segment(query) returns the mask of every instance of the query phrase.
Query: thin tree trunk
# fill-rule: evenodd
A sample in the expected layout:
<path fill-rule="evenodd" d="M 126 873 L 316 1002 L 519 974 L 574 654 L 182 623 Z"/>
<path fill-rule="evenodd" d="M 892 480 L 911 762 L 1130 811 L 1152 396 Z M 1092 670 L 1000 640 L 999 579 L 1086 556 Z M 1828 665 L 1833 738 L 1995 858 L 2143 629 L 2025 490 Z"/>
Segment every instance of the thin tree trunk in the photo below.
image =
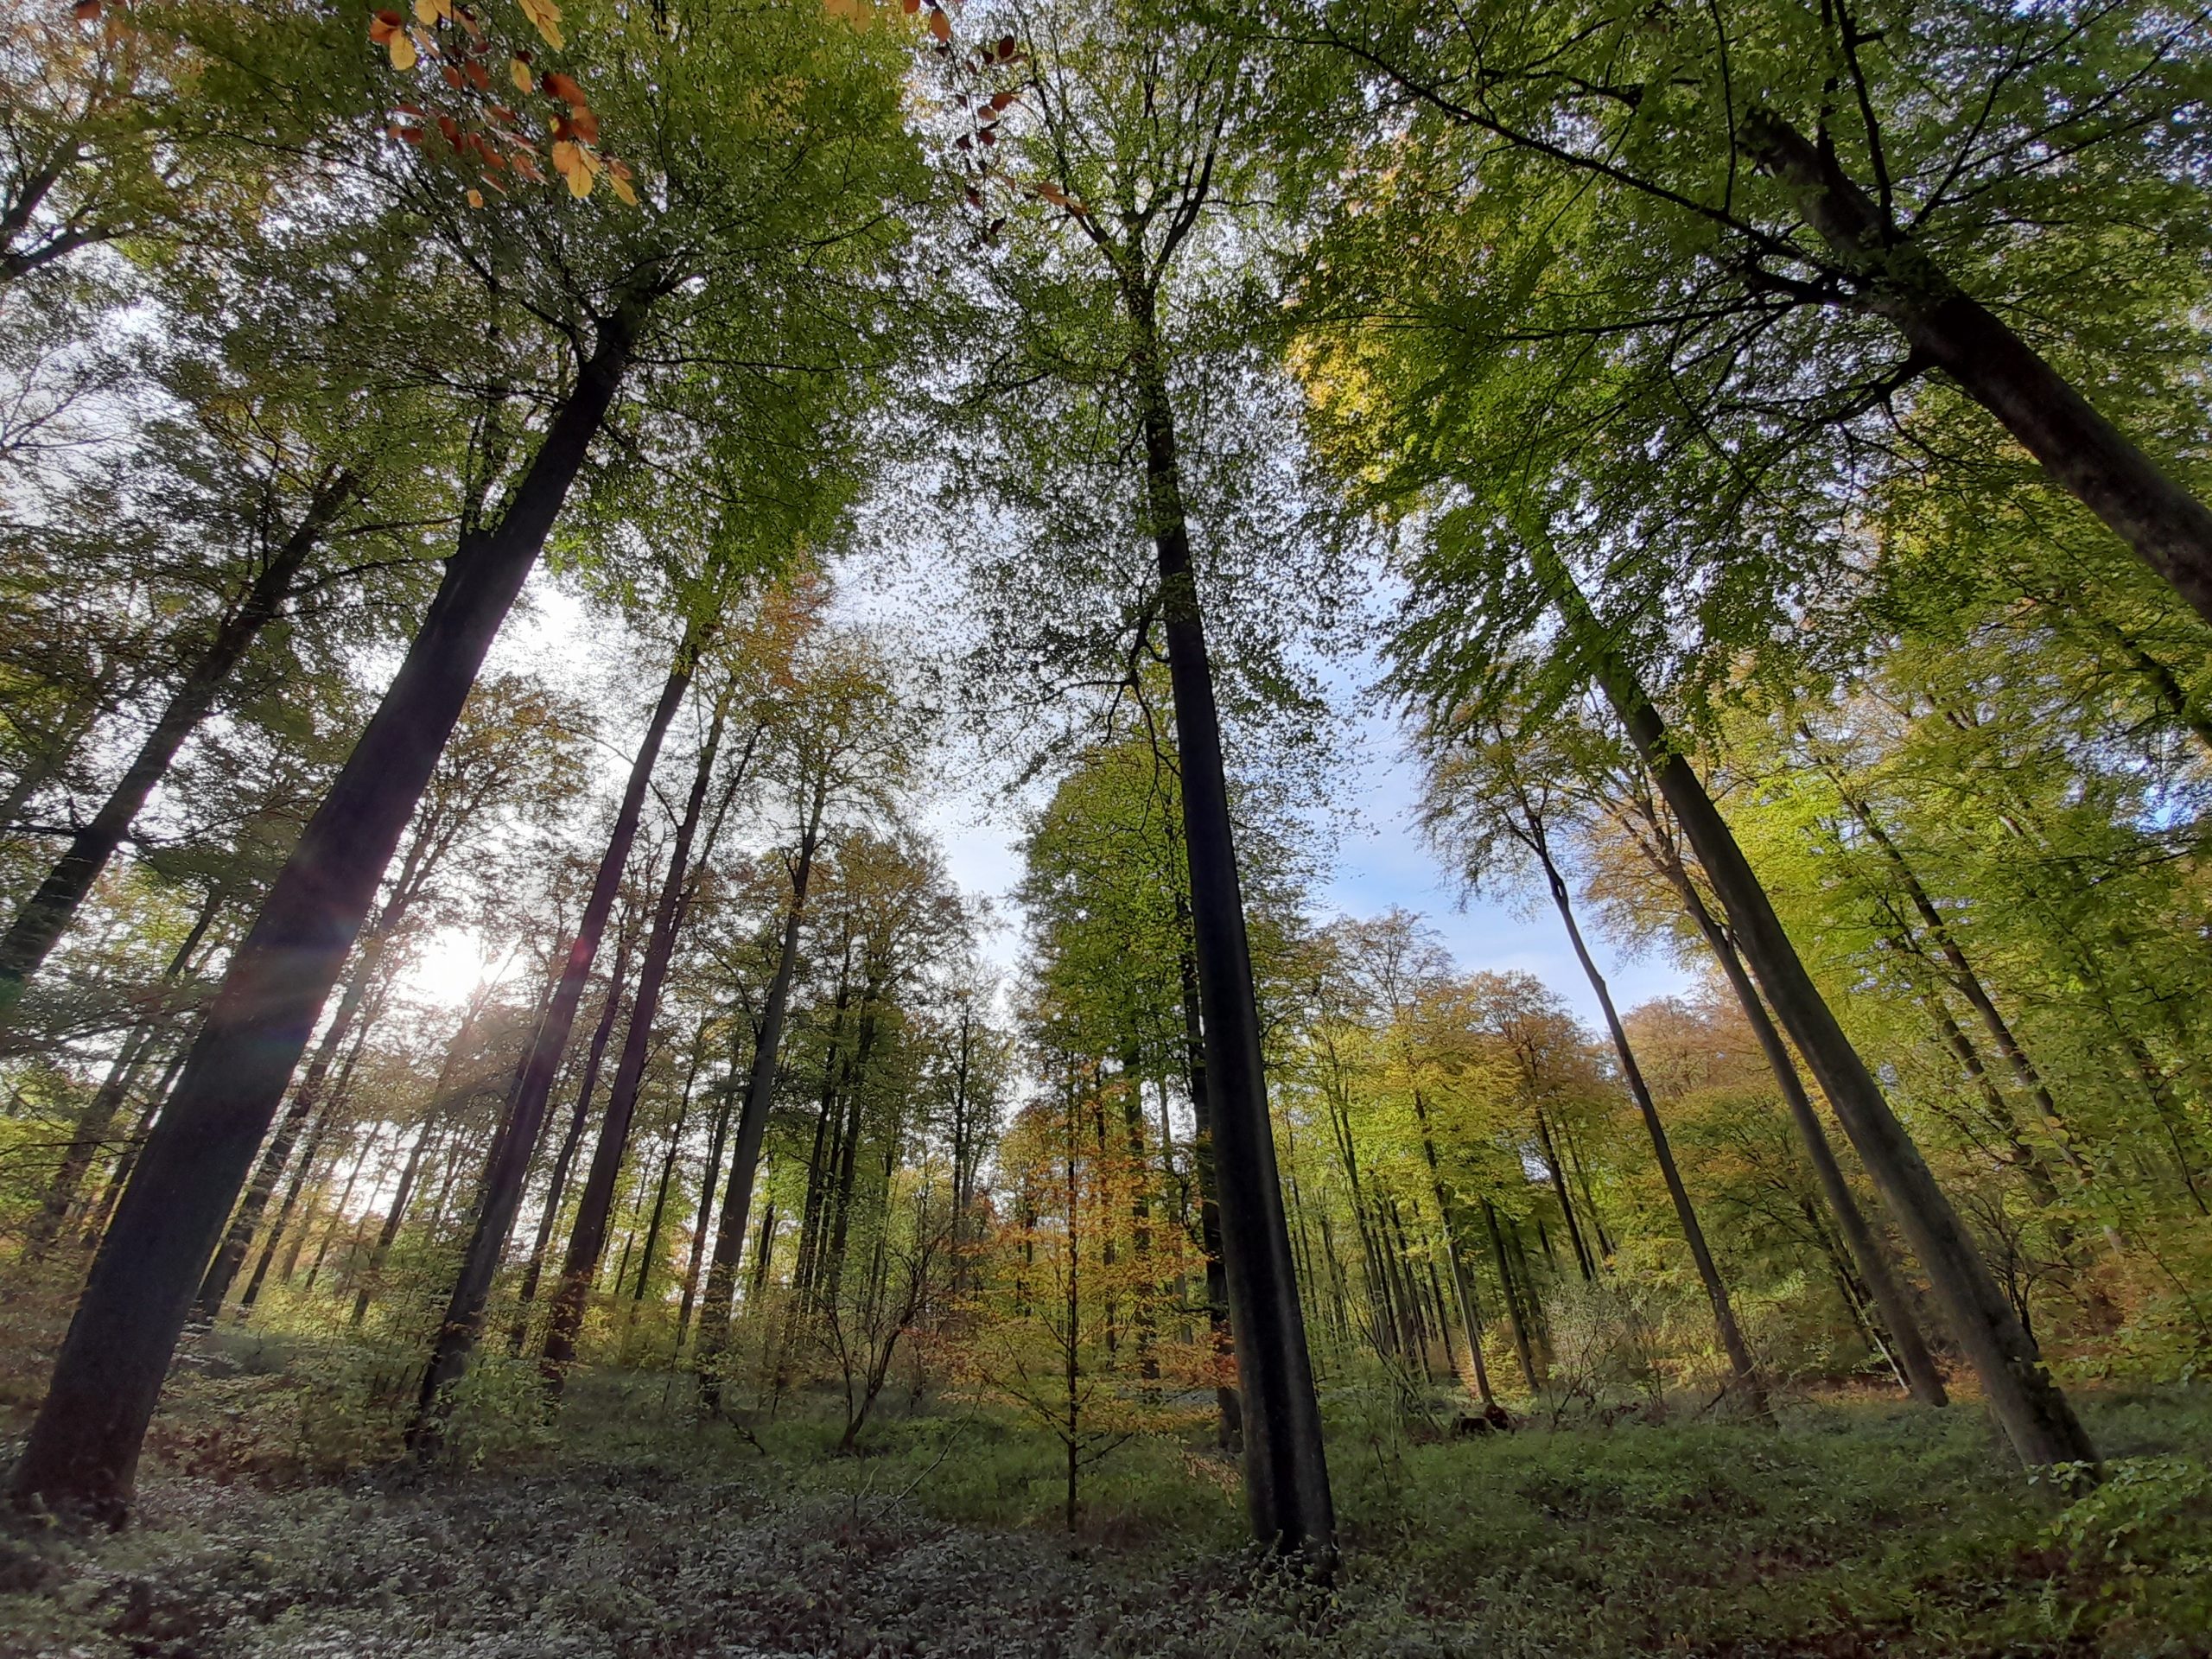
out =
<path fill-rule="evenodd" d="M 1840 799 L 1895 873 L 1928 934 L 1949 969 L 1951 981 L 1981 1021 L 2019 1084 L 2034 1103 L 2045 1127 L 2077 1181 L 2085 1188 L 2093 1185 L 2093 1174 L 2050 1090 L 1915 870 L 1866 800 L 1850 788 L 1837 766 L 1815 756 L 1836 788 Z M 1810 749 L 1815 743 L 1809 726 L 1801 721 L 1798 730 Z"/>
<path fill-rule="evenodd" d="M 703 1174 L 677 1322 L 677 1346 L 679 1351 L 688 1338 L 692 1315 L 696 1303 L 700 1275 L 711 1226 L 722 1160 L 736 1099 L 738 1078 L 736 1041 L 733 1039 L 729 1073 L 716 1089 L 717 1104 L 707 1162 Z"/>
<path fill-rule="evenodd" d="M 327 478 L 315 491 L 294 531 L 277 550 L 175 690 L 123 774 L 92 819 L 74 833 L 66 851 L 0 938 L 0 1024 L 5 1023 L 29 980 L 63 932 L 188 736 L 198 728 L 259 632 L 280 611 L 300 570 L 357 486 L 352 471 L 341 468 Z"/>
<path fill-rule="evenodd" d="M 651 1212 L 643 1249 L 644 1265 L 636 1279 L 632 1303 L 643 1303 L 651 1274 L 684 1130 L 689 1126 L 690 1109 L 709 1021 L 702 1025 L 692 1046 L 691 1058 L 679 1099 L 679 1109 L 656 1185 L 654 1204 Z"/>
<path fill-rule="evenodd" d="M 350 1093 L 352 1080 L 362 1056 L 376 1017 L 373 1013 L 370 1020 L 360 1023 L 328 1095 L 327 1104 L 317 1116 L 315 1135 L 318 1141 L 334 1121 Z M 282 1214 L 270 1230 L 269 1241 L 246 1294 L 240 1298 L 240 1317 L 253 1305 L 277 1238 L 284 1225 Z M 286 1203 L 301 1191 L 313 1162 L 312 1150 L 303 1158 Z M 300 1250 L 296 1244 L 284 1272 L 288 1281 Z"/>
<path fill-rule="evenodd" d="M 738 1259 L 742 1245 L 773 1087 L 790 991 L 796 968 L 800 928 L 830 781 L 826 760 L 815 786 L 791 877 L 791 898 L 786 912 L 778 963 L 766 995 L 731 1162 L 730 1177 L 717 1228 L 695 1354 L 702 1395 L 711 1408 L 720 1409 L 721 1380 L 715 1369 L 727 1344 Z"/>
<path fill-rule="evenodd" d="M 1494 1207 L 1490 1199 L 1484 1197 L 1482 1205 L 1510 1332 L 1525 1382 L 1532 1395 L 1542 1386 L 1543 1375 L 1539 1368 L 1529 1325 L 1515 1279 Z"/>
<path fill-rule="evenodd" d="M 1595 1282 L 1597 1266 L 1580 1227 L 1566 1179 L 1565 1165 L 1556 1148 L 1548 1117 L 1540 1103 L 1534 1107 L 1534 1120 L 1548 1170 L 1581 1276 L 1586 1282 Z"/>
<path fill-rule="evenodd" d="M 548 1384 L 557 1394 L 573 1357 L 587 1298 L 600 1262 L 659 1005 L 660 995 L 685 918 L 685 900 L 692 877 L 691 858 L 719 752 L 728 701 L 727 695 L 717 702 L 679 823 L 646 945 L 627 1032 L 550 1315 L 542 1368 Z"/>
<path fill-rule="evenodd" d="M 623 920 L 618 927 L 616 953 L 608 977 L 607 997 L 589 1041 L 575 1098 L 549 1177 L 547 1193 L 540 1210 L 534 1241 L 518 1289 L 516 1313 L 509 1337 L 510 1351 L 519 1356 L 528 1334 L 529 1310 L 536 1300 L 544 1264 L 586 1128 L 607 1046 L 620 1015 L 629 963 L 642 924 L 626 903 Z"/>
<path fill-rule="evenodd" d="M 426 1114 L 403 1169 L 394 1195 L 383 1218 L 365 1268 L 359 1278 L 349 1325 L 357 1330 L 364 1323 L 369 1306 L 381 1287 L 381 1274 L 403 1222 L 420 1173 L 422 1163 L 436 1126 L 433 1118 Z"/>
<path fill-rule="evenodd" d="M 1955 1211 L 1808 975 L 1728 826 L 1687 760 L 1672 747 L 1665 724 L 1548 548 L 1537 550 L 1543 574 L 1571 632 L 1592 655 L 1592 664 L 1713 885 L 1737 932 L 1738 944 L 1776 1013 L 1827 1092 L 1837 1115 L 1927 1271 L 2000 1423 L 2022 1461 L 2031 1466 L 2097 1463 L 2094 1448 Z"/>
<path fill-rule="evenodd" d="M 77 1122 L 29 1236 L 28 1252 L 34 1259 L 50 1248 L 64 1230 L 85 1175 L 105 1144 L 139 1071 L 154 1046 L 168 1010 L 160 1007 L 148 1011 L 126 1039 L 100 1089 Z M 192 927 L 168 964 L 161 982 L 164 998 L 183 979 L 203 938 L 232 893 L 226 879 L 213 885 Z"/>
<path fill-rule="evenodd" d="M 1466 1340 L 1469 1373 L 1484 1405 L 1497 1404 L 1482 1351 L 1482 1320 L 1473 1281 L 1452 1218 L 1453 1212 L 1441 1176 L 1440 1161 L 1425 1094 L 1418 1088 L 1413 1090 L 1413 1102 L 1447 1260 Z"/>
<path fill-rule="evenodd" d="M 1524 804 L 1523 823 L 1572 949 L 1596 997 L 1624 1075 L 1644 1123 L 1657 1164 L 1711 1307 L 1724 1350 L 1756 1416 L 1772 1421 L 1765 1386 L 1737 1321 L 1732 1305 L 1676 1164 L 1666 1131 L 1605 978 L 1596 964 L 1574 915 L 1567 887 L 1552 856 L 1543 827 Z"/>
<path fill-rule="evenodd" d="M 385 945 L 416 890 L 404 873 L 391 899 L 372 925 L 340 1006 L 267 1146 L 196 1295 L 196 1316 L 211 1321 L 219 1313 L 299 1136 L 319 1105 L 334 1056 L 340 1052 L 372 994 L 378 990 Z M 375 1016 L 363 1025 L 364 1037 Z"/>

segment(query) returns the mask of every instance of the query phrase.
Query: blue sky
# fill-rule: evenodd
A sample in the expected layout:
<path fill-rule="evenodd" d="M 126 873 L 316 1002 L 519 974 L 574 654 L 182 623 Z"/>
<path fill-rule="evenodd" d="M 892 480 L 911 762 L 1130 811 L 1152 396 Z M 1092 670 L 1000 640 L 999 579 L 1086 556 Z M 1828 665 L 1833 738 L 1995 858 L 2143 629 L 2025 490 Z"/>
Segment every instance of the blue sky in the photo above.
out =
<path fill-rule="evenodd" d="M 1511 902 L 1483 898 L 1460 908 L 1456 887 L 1414 827 L 1419 778 L 1386 718 L 1370 714 L 1357 721 L 1347 770 L 1351 785 L 1332 874 L 1313 891 L 1319 910 L 1365 918 L 1398 907 L 1425 916 L 1462 969 L 1532 972 L 1557 991 L 1594 1027 L 1599 1019 L 1596 1001 L 1550 909 L 1528 913 Z M 960 790 L 941 798 L 925 817 L 944 848 L 950 874 L 968 893 L 992 897 L 1001 904 L 1001 925 L 985 947 L 992 961 L 1011 969 L 1019 954 L 1019 919 L 1004 898 L 1019 875 L 1013 817 L 988 812 L 976 797 Z M 1657 952 L 1625 959 L 1601 937 L 1592 945 L 1621 1007 L 1685 988 L 1688 976 Z"/>

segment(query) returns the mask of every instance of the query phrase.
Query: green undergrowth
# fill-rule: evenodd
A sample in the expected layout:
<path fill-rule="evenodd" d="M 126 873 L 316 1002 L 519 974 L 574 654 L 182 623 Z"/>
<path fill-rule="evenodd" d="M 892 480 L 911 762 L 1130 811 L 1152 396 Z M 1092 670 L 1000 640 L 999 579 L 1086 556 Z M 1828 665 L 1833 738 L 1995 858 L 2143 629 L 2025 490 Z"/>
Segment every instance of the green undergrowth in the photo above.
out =
<path fill-rule="evenodd" d="M 1058 1441 L 987 1402 L 930 1391 L 887 1400 L 854 1456 L 835 1453 L 843 1419 L 835 1394 L 799 1389 L 771 1403 L 741 1392 L 732 1421 L 702 1416 L 685 1376 L 583 1372 L 553 1417 L 523 1365 L 490 1364 L 456 1427 L 450 1464 L 424 1474 L 394 1464 L 405 1371 L 374 1349 L 224 1338 L 196 1353 L 161 1422 L 139 1529 L 118 1537 L 20 1533 L 0 1563 L 0 1655 L 129 1655 L 855 1653 L 1422 1655 L 2212 1655 L 2212 1391 L 2201 1385 L 2079 1391 L 2109 1478 L 2085 1497 L 2019 1475 L 1972 1402 L 1937 1414 L 1859 1395 L 1785 1403 L 1778 1428 L 1696 1414 L 1459 1438 L 1450 1423 L 1350 1387 L 1329 1396 L 1330 1452 L 1345 1554 L 1337 1592 L 1325 1603 L 1268 1578 L 1243 1550 L 1238 1479 L 1195 1404 L 1179 1433 L 1133 1438 L 1085 1469 L 1077 1534 L 1061 1530 L 1065 1464 Z"/>

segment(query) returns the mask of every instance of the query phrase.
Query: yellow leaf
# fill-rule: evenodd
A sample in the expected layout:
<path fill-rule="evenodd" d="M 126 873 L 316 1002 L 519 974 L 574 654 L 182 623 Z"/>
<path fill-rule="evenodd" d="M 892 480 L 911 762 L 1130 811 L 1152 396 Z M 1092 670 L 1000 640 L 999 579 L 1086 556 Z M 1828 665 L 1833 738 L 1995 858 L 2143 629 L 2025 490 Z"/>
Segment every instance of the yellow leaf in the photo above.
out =
<path fill-rule="evenodd" d="M 442 10 L 439 0 L 415 0 L 413 10 L 416 21 L 426 26 L 434 24 L 442 14 Z"/>
<path fill-rule="evenodd" d="M 480 209 L 486 205 L 481 191 L 472 188 L 467 193 L 467 202 L 471 208 Z"/>
<path fill-rule="evenodd" d="M 520 0 L 521 10 L 546 43 L 557 50 L 563 47 L 564 41 L 558 25 L 561 16 L 560 8 L 550 0 Z"/>
<path fill-rule="evenodd" d="M 626 205 L 633 207 L 638 206 L 639 199 L 633 188 L 627 180 L 611 172 L 608 175 L 608 182 L 615 195 Z"/>
<path fill-rule="evenodd" d="M 582 199 L 588 196 L 593 188 L 594 180 L 591 172 L 580 165 L 565 175 L 567 184 L 572 196 Z"/>
<path fill-rule="evenodd" d="M 396 70 L 405 72 L 413 69 L 418 61 L 417 49 L 410 37 L 404 30 L 392 32 L 386 42 L 391 63 Z"/>
<path fill-rule="evenodd" d="M 533 90 L 534 79 L 530 67 L 520 56 L 511 59 L 510 71 L 512 82 L 520 92 L 527 94 Z"/>

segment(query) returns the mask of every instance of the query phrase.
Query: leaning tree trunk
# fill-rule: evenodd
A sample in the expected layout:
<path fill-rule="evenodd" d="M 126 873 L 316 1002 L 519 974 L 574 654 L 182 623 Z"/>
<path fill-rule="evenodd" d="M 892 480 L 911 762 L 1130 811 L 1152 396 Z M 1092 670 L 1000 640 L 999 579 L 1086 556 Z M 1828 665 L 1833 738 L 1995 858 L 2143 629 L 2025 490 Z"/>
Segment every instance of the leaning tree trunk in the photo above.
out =
<path fill-rule="evenodd" d="M 571 1363 L 590 1286 L 599 1266 L 645 1065 L 659 998 L 683 923 L 693 847 L 719 752 L 727 700 L 716 707 L 710 731 L 702 748 L 675 840 L 645 953 L 626 1038 L 552 1304 L 543 1357 L 545 1379 L 556 1395 Z"/>
<path fill-rule="evenodd" d="M 773 1087 L 791 982 L 796 970 L 798 940 L 830 783 L 827 760 L 817 779 L 791 875 L 791 896 L 786 910 L 777 967 L 766 995 L 730 1162 L 728 1182 L 718 1221 L 693 1354 L 699 1389 L 709 1408 L 721 1409 L 719 1363 L 728 1342 L 735 1280 Z"/>
<path fill-rule="evenodd" d="M 232 958 L 225 980 L 104 1237 L 12 1485 L 17 1500 L 119 1518 L 128 1510 L 142 1442 L 196 1287 L 315 1023 L 497 632 L 518 593 L 618 393 L 644 320 L 645 302 L 630 297 L 599 325 L 594 346 L 496 526 L 465 532 L 393 683 L 274 883 L 257 918 Z"/>
<path fill-rule="evenodd" d="M 1325 1573 L 1334 1562 L 1335 1526 L 1317 1397 L 1279 1180 L 1216 697 L 1183 503 L 1173 419 L 1154 334 L 1151 293 L 1131 291 L 1131 308 L 1141 338 L 1137 372 L 1150 527 L 1154 539 L 1181 772 L 1182 807 L 1225 1268 L 1243 1412 L 1247 1507 L 1255 1535 L 1266 1547 L 1304 1556 L 1313 1568 Z"/>
<path fill-rule="evenodd" d="M 64 853 L 0 939 L 0 1021 L 5 1020 L 38 968 L 65 930 L 187 739 L 198 728 L 257 635 L 282 607 L 302 565 L 357 486 L 352 472 L 340 468 L 316 490 L 296 528 L 279 548 L 175 689 L 124 773 L 92 818 L 75 832 Z"/>
<path fill-rule="evenodd" d="M 1922 251 L 1896 231 L 1874 200 L 1811 140 L 1770 111 L 1754 111 L 1743 124 L 1740 140 L 1755 164 L 1791 187 L 1811 227 L 1864 283 L 1865 303 L 1898 330 L 1916 355 L 1936 366 L 1998 419 L 2056 482 L 2090 509 L 2204 619 L 2212 621 L 2212 512 L 2095 410 L 2078 391 L 1991 311 L 1965 294 Z"/>
<path fill-rule="evenodd" d="M 1783 1096 L 1827 1205 L 1859 1274 L 1889 1332 L 1891 1354 L 1910 1395 L 1923 1404 L 1942 1408 L 1948 1403 L 1948 1391 L 1926 1344 L 1913 1307 L 1894 1271 L 1889 1254 L 1863 1213 L 1800 1078 L 1796 1063 L 1765 1007 L 1720 919 L 1715 916 L 1672 849 L 1654 855 L 1713 954 L 1757 1039 Z"/>
<path fill-rule="evenodd" d="M 1770 1421 L 1772 1414 L 1763 1380 L 1737 1321 L 1731 1300 L 1677 1166 L 1666 1131 L 1605 978 L 1596 964 L 1574 915 L 1567 887 L 1552 856 L 1543 827 L 1533 813 L 1523 812 L 1523 823 L 1573 952 L 1598 1001 L 1612 1046 L 1649 1138 L 1656 1161 L 1712 1310 L 1725 1351 L 1756 1415 Z"/>
<path fill-rule="evenodd" d="M 2094 1447 L 1913 1141 L 1811 979 L 1728 826 L 1688 762 L 1675 749 L 1661 717 L 1554 553 L 1541 545 L 1535 550 L 1547 585 L 1681 828 L 1737 932 L 1740 947 L 1773 1008 L 1814 1071 L 1944 1304 L 1956 1338 L 1973 1363 L 1993 1411 L 2022 1462 L 2032 1467 L 2057 1464 L 2096 1465 Z"/>
<path fill-rule="evenodd" d="M 450 1391 L 465 1373 L 482 1325 L 484 1311 L 520 1204 L 550 1093 L 605 928 L 619 892 L 664 736 L 687 692 L 708 629 L 695 619 L 686 628 L 633 762 L 614 823 L 545 1017 L 522 1065 L 487 1160 L 474 1227 L 423 1381 L 406 1440 L 416 1457 L 432 1454 L 442 1442 L 443 1416 Z M 622 993 L 619 979 L 608 984 L 609 1023 Z M 588 1105 L 593 1077 L 588 1076 L 578 1104 L 579 1119 Z M 593 1053 L 594 1073 L 605 1029 L 604 1024 Z"/>

